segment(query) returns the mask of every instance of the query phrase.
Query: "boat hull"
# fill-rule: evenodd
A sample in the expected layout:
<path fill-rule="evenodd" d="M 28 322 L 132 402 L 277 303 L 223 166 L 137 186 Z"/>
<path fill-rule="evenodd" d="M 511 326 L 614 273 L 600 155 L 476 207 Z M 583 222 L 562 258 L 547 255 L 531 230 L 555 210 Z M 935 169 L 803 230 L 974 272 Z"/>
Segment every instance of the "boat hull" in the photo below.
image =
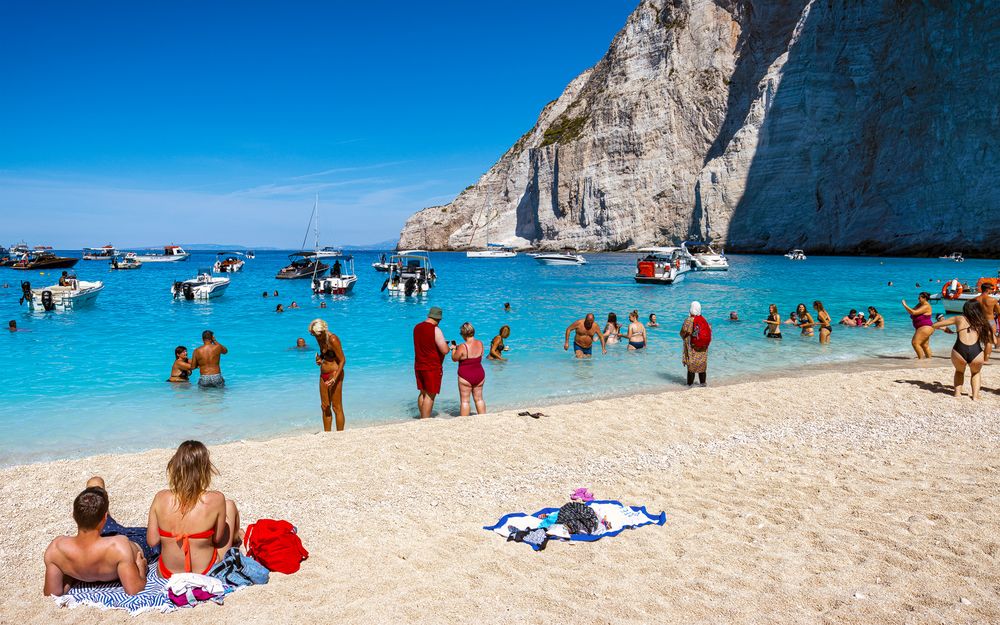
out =
<path fill-rule="evenodd" d="M 103 282 L 81 282 L 77 290 L 70 287 L 51 286 L 39 289 L 32 289 L 32 298 L 28 303 L 31 310 L 40 312 L 55 311 L 68 311 L 83 307 L 93 303 L 97 298 L 104 287 Z M 45 302 L 49 299 L 44 295 L 47 291 L 51 297 L 47 306 Z"/>
<path fill-rule="evenodd" d="M 581 257 L 576 258 L 568 257 L 536 256 L 534 258 L 539 264 L 554 266 L 570 266 L 586 264 L 586 261 Z"/>
<path fill-rule="evenodd" d="M 508 252 L 475 251 L 470 251 L 465 253 L 467 258 L 486 258 L 490 259 L 513 258 L 517 256 L 517 253 L 512 251 Z"/>
<path fill-rule="evenodd" d="M 351 293 L 358 278 L 352 274 L 346 276 L 325 278 L 317 281 L 313 288 L 313 292 L 318 295 L 345 295 Z"/>
<path fill-rule="evenodd" d="M 30 270 L 61 269 L 70 268 L 74 267 L 80 259 L 74 258 L 55 258 L 57 259 L 35 262 L 30 262 L 26 264 L 16 264 L 10 265 L 10 268 L 17 270 Z"/>
<path fill-rule="evenodd" d="M 656 276 L 652 277 L 644 276 L 635 276 L 635 282 L 642 284 L 648 284 L 671 285 L 679 282 L 684 279 L 685 273 L 679 273 L 672 277 L 668 276 Z"/>
<path fill-rule="evenodd" d="M 224 294 L 229 285 L 228 279 L 226 282 L 218 282 L 210 284 L 202 283 L 196 283 L 192 281 L 181 283 L 180 290 L 172 287 L 171 292 L 175 299 L 188 300 L 208 300 L 220 297 Z M 184 284 L 191 284 L 190 292 L 192 296 L 188 297 L 184 289 Z"/>
<path fill-rule="evenodd" d="M 186 261 L 189 257 L 188 253 L 183 255 L 137 255 L 136 259 L 143 263 L 156 263 L 177 262 Z"/>

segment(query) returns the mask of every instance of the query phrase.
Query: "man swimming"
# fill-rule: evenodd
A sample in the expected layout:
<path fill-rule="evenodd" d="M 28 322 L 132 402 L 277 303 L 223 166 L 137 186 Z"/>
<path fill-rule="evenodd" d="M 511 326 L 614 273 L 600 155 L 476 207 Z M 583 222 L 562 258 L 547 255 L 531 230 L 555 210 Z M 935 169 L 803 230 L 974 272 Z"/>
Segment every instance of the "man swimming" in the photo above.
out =
<path fill-rule="evenodd" d="M 593 338 L 595 334 L 600 342 L 603 354 L 607 353 L 605 338 L 599 327 L 595 322 L 594 314 L 588 313 L 584 319 L 577 320 L 568 326 L 565 332 L 564 350 L 569 350 L 569 341 L 571 332 L 575 332 L 574 345 L 575 358 L 586 358 L 592 355 Z"/>
<path fill-rule="evenodd" d="M 87 488 L 76 497 L 73 503 L 73 517 L 78 527 L 76 536 L 60 536 L 51 542 L 44 554 L 45 573 L 44 596 L 59 596 L 65 594 L 74 582 L 108 582 L 119 581 L 128 595 L 136 595 L 146 587 L 147 562 L 139 546 L 122 535 L 102 537 L 101 532 L 108 520 L 109 501 L 107 493 L 101 485 Z"/>
<path fill-rule="evenodd" d="M 221 372 L 220 362 L 221 356 L 228 353 L 227 348 L 216 341 L 213 332 L 206 329 L 202 334 L 203 345 L 195 350 L 191 363 L 192 369 L 198 369 L 200 374 L 198 382 L 199 387 L 208 388 L 220 388 L 225 386 L 225 382 Z"/>

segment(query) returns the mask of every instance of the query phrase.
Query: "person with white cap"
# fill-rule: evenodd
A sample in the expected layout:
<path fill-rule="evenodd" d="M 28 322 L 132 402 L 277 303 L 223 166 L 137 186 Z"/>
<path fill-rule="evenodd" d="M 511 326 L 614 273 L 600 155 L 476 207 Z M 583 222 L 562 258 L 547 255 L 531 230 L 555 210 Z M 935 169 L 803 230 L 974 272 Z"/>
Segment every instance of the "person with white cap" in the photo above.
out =
<path fill-rule="evenodd" d="M 690 304 L 689 316 L 684 322 L 679 334 L 684 342 L 682 362 L 687 366 L 687 385 L 692 386 L 696 374 L 698 374 L 700 384 L 705 385 L 707 376 L 707 351 L 712 338 L 711 327 L 702 315 L 702 308 L 699 302 L 695 301 Z"/>

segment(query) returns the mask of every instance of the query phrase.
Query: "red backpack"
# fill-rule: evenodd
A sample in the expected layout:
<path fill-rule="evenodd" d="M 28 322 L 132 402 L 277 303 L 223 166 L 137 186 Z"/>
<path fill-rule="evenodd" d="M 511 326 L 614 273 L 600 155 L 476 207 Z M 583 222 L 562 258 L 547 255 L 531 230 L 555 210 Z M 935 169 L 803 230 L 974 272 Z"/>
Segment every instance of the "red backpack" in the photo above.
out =
<path fill-rule="evenodd" d="M 278 520 L 262 519 L 247 527 L 244 538 L 247 555 L 258 561 L 269 570 L 286 574 L 290 574 L 299 570 L 301 562 L 308 558 L 308 553 L 304 548 L 295 528 L 288 521 Z"/>
<path fill-rule="evenodd" d="M 711 328 L 706 319 L 702 315 L 698 315 L 693 318 L 693 325 L 690 339 L 690 343 L 693 348 L 699 351 L 704 351 L 710 345 L 712 338 Z"/>

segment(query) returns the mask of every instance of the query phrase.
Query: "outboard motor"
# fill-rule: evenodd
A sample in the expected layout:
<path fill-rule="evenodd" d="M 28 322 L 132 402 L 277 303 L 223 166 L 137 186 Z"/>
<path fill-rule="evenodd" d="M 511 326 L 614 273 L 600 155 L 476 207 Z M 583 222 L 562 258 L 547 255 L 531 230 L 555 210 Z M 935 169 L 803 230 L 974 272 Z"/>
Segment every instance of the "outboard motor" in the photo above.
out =
<path fill-rule="evenodd" d="M 412 295 L 416 286 L 416 282 L 415 278 L 411 277 L 406 280 L 404 287 L 404 292 L 406 296 Z"/>
<path fill-rule="evenodd" d="M 194 299 L 194 291 L 192 285 L 188 283 L 183 283 L 182 287 L 184 299 L 190 301 Z"/>
<path fill-rule="evenodd" d="M 22 291 L 22 296 L 19 303 L 22 304 L 26 301 L 31 302 L 33 299 L 33 294 L 31 289 L 31 285 L 29 281 L 22 281 L 21 285 Z"/>
<path fill-rule="evenodd" d="M 55 306 L 53 299 L 52 292 L 49 290 L 44 290 L 41 294 L 41 299 L 42 305 L 45 311 L 50 311 L 54 310 Z"/>

